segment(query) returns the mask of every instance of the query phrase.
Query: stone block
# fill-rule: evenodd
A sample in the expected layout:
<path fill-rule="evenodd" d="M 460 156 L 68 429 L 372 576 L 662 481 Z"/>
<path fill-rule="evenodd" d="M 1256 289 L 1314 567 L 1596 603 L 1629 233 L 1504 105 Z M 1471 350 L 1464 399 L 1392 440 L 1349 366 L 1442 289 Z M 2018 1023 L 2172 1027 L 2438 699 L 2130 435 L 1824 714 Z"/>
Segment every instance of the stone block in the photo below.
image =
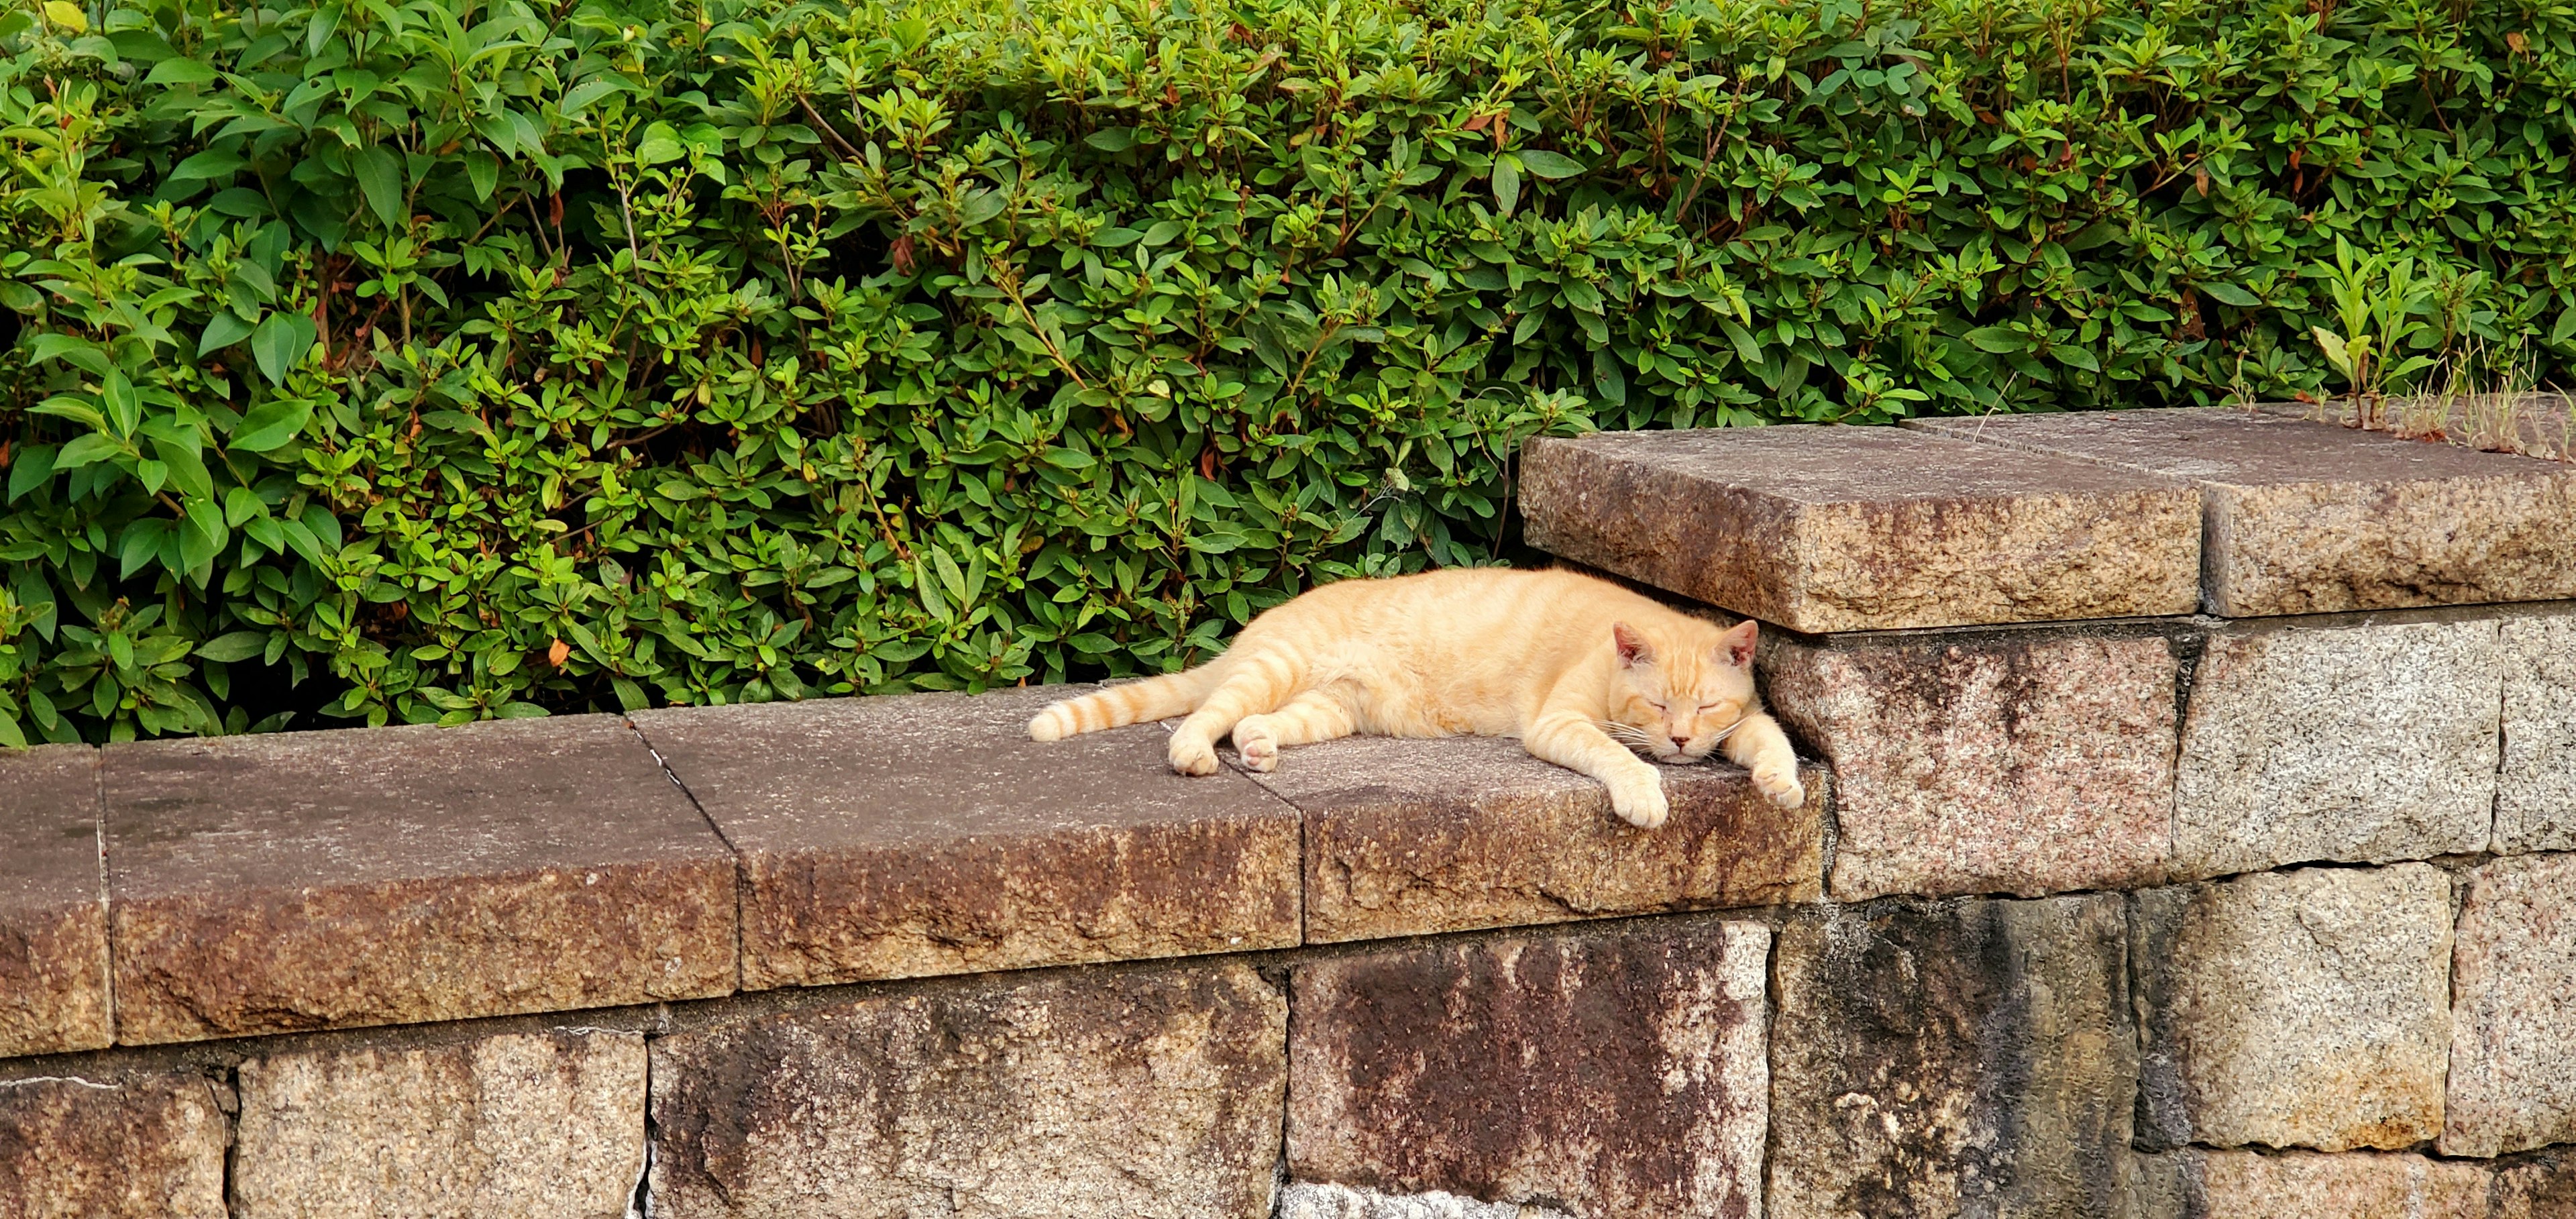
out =
<path fill-rule="evenodd" d="M 1572 439 L 1536 439 L 1525 449 L 1522 490 L 1529 542 L 1551 553 L 1797 631 L 1822 632 L 2189 613 L 2198 600 L 2200 497 L 2185 483 L 2087 462 L 2021 454 L 1896 429 L 1802 426 L 1607 433 Z"/>
<path fill-rule="evenodd" d="M 2504 679 L 2502 759 L 2498 774 L 2493 851 L 2504 854 L 2576 849 L 2576 613 L 2504 617 L 2500 624 Z"/>
<path fill-rule="evenodd" d="M 2230 618 L 2576 597 L 2576 485 L 2576 465 L 2414 440 L 2332 424 L 2224 407 L 2028 415 L 1909 421 L 1909 428 L 2053 458 L 2077 458 L 2124 470 L 2188 479 L 2206 500 L 2204 608 Z"/>
<path fill-rule="evenodd" d="M 2138 632 L 2058 632 L 2027 628 L 1983 633 L 1922 633 L 1770 640 L 1762 662 L 1768 706 L 1795 738 L 1833 765 L 1838 841 L 1830 885 L 1836 899 L 1855 900 L 1886 894 L 1950 895 L 2000 892 L 2027 895 L 2139 883 L 2160 877 L 2171 843 L 2177 658 L 2165 636 Z"/>
<path fill-rule="evenodd" d="M 2496 1165 L 2486 1219 L 2569 1219 L 2576 1216 L 2576 1149 L 2562 1148 L 2502 1162 Z"/>
<path fill-rule="evenodd" d="M 1281 1138 L 1287 1003 L 1248 966 L 1232 962 L 1154 969 L 1093 970 L 974 984 L 955 983 L 845 1002 L 779 1011 L 659 1038 L 653 1043 L 654 1214 L 672 1219 L 735 1215 L 777 1219 L 1014 1219 L 1043 1216 L 1137 1219 L 1260 1219 L 1269 1213 Z"/>
<path fill-rule="evenodd" d="M 1064 686 L 973 696 L 942 694 L 639 713 L 634 720 L 742 857 L 743 978 L 747 990 L 1283 947 L 1298 944 L 1299 835 L 1296 812 L 1235 772 L 1188 779 L 1168 770 L 1165 732 L 1150 724 L 1041 744 L 1027 739 L 1026 721 Z"/>
<path fill-rule="evenodd" d="M 1530 757 L 1518 741 L 1490 738 L 1423 740 L 1349 738 L 1289 750 L 1275 772 L 1255 777 L 1305 815 L 1305 922 L 1308 942 L 1334 942 L 1670 911 L 1809 901 L 1820 895 L 1829 771 L 1802 766 L 1807 803 L 1782 811 L 1754 791 L 1745 770 L 1722 762 L 1662 768 L 1672 817 L 1656 830 L 1636 830 L 1612 814 L 1605 788 L 1589 777 Z"/>
<path fill-rule="evenodd" d="M 0 1219 L 228 1219 L 224 1191 L 226 1144 L 225 1118 L 210 1082 L 194 1075 L 151 1074 L 133 1076 L 0 1078 Z"/>
<path fill-rule="evenodd" d="M 110 745 L 103 764 L 120 1041 L 128 1044 L 596 1007 L 727 994 L 735 984 L 734 873 L 730 852 L 617 717 L 582 716 L 444 727 L 405 727 Z"/>
<path fill-rule="evenodd" d="M 1331 1184 L 1295 1183 L 1283 1189 L 1276 1219 L 1574 1219 L 1563 1212 L 1535 1205 L 1481 1202 L 1438 1191 L 1415 1195 L 1390 1195 L 1371 1190 Z"/>
<path fill-rule="evenodd" d="M 558 1031 L 499 1035 L 463 1043 L 421 1046 L 373 1046 L 286 1054 L 248 1060 L 239 1067 L 240 1115 L 235 1158 L 233 1219 L 303 1219 L 308 1216 L 399 1216 L 405 1219 L 624 1219 L 645 1165 L 646 1051 L 640 1033 Z"/>
<path fill-rule="evenodd" d="M 1953 1216 L 2115 1216 L 2136 1210 L 2129 1144 L 2137 1065 L 2120 897 L 2100 895 L 2027 901 L 1960 900 L 1833 907 L 1795 917 L 1781 931 L 1774 967 L 1777 1006 L 1771 1053 L 1773 1085 L 1769 1214 L 1776 1219 L 1946 1219 Z"/>
<path fill-rule="evenodd" d="M 2425 621 L 2233 626 L 2211 633 L 2188 694 L 2174 794 L 2174 876 L 2198 878 L 2314 861 L 2387 862 L 2482 850 L 2489 842 L 2497 788 L 2500 695 L 2504 663 L 2497 623 L 2491 619 L 2439 618 Z"/>
<path fill-rule="evenodd" d="M 2430 864 L 2405 864 L 2381 869 L 2307 869 L 2149 891 L 2136 896 L 2134 959 L 2145 1038 L 2141 1083 L 2142 1141 L 2154 1145 L 2307 1147 L 2328 1151 L 2407 1148 L 2440 1134 L 2450 1029 L 2451 883 Z"/>
<path fill-rule="evenodd" d="M 2241 1150 L 2190 1151 L 2176 1153 L 2184 1200 L 2178 1219 L 2233 1219 L 2260 1216 L 2294 1216 L 2321 1219 L 2490 1219 L 2489 1196 L 2494 1176 L 2487 1165 L 2429 1159 L 2422 1155 L 2361 1152 L 2326 1155 L 2302 1150 L 2270 1155 Z"/>
<path fill-rule="evenodd" d="M 2457 927 L 2452 976 L 2447 1106 L 2439 1150 L 2450 1156 L 2492 1156 L 2576 1140 L 2576 853 L 2495 860 L 2471 872 Z"/>
<path fill-rule="evenodd" d="M 1758 924 L 1695 922 L 1686 925 L 1576 931 L 1424 945 L 1306 961 L 1293 971 L 1287 1166 L 1292 1178 L 1401 1194 L 1439 1191 L 1489 1202 L 1540 1204 L 1592 1219 L 1759 1215 L 1769 1089 L 1764 1047 L 1767 929 Z"/>
<path fill-rule="evenodd" d="M 89 748 L 53 746 L 27 751 L 0 751 L 0 1058 L 104 1047 L 112 1040 L 108 982 L 108 939 L 97 798 L 97 752 Z"/>

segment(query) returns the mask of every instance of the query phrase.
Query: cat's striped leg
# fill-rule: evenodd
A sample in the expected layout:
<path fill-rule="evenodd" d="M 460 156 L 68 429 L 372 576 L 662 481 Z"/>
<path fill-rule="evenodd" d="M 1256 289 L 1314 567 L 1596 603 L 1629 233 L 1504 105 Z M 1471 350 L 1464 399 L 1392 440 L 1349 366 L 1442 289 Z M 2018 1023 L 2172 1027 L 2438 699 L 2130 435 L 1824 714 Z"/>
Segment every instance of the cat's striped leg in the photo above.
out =
<path fill-rule="evenodd" d="M 1274 712 L 1246 716 L 1235 725 L 1231 735 L 1246 768 L 1260 773 L 1276 769 L 1280 748 L 1340 738 L 1350 735 L 1355 729 L 1355 717 L 1339 698 L 1322 688 L 1304 691 Z"/>
<path fill-rule="evenodd" d="M 1764 712 L 1750 712 L 1738 728 L 1728 736 L 1721 748 L 1729 760 L 1746 767 L 1757 790 L 1779 807 L 1794 808 L 1804 803 L 1805 793 L 1798 777 L 1795 751 L 1775 720 Z"/>
<path fill-rule="evenodd" d="M 1658 828 L 1667 818 L 1669 807 L 1657 769 L 1606 734 L 1590 717 L 1573 710 L 1548 710 L 1537 717 L 1523 734 L 1524 747 L 1534 756 L 1596 778 L 1608 787 L 1614 811 L 1626 821 L 1644 828 Z"/>
<path fill-rule="evenodd" d="M 1249 654 L 1229 653 L 1226 675 L 1172 735 L 1168 755 L 1171 766 L 1180 774 L 1203 775 L 1214 774 L 1219 766 L 1213 744 L 1230 734 L 1244 716 L 1270 711 L 1283 703 L 1294 690 L 1299 675 L 1297 667 L 1288 657 L 1267 650 Z"/>

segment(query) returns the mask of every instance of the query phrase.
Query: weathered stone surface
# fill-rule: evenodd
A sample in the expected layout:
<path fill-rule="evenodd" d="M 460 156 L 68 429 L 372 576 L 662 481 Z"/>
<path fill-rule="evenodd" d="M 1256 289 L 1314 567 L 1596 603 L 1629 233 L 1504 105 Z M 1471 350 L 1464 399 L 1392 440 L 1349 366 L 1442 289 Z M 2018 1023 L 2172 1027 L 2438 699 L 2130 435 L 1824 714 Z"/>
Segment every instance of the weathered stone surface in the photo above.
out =
<path fill-rule="evenodd" d="M 2121 898 L 2102 895 L 2027 901 L 1960 900 L 1830 908 L 1793 919 L 1781 933 L 1775 964 L 1778 1009 L 1773 1028 L 1770 1214 L 1776 1219 L 1946 1219 L 1953 1216 L 2120 1216 L 2136 1211 L 2128 1149 L 2136 1072 L 2136 1042 L 2127 988 Z"/>
<path fill-rule="evenodd" d="M 1795 738 L 1833 764 L 1839 837 L 1830 889 L 1843 901 L 1892 894 L 2042 893 L 2137 883 L 2159 877 L 2171 845 L 2177 659 L 2166 637 L 2152 634 L 2068 633 L 2019 629 L 1969 635 L 1934 633 L 1772 641 L 1762 661 L 1769 706 Z"/>
<path fill-rule="evenodd" d="M 2450 989 L 2452 997 L 2447 1108 L 2439 1149 L 2447 1155 L 2490 1156 L 2576 1140 L 2576 854 L 2498 859 L 2471 872 L 2459 920 Z"/>
<path fill-rule="evenodd" d="M 2284 418 L 2330 422 L 2347 427 L 2365 426 L 2409 440 L 2433 441 L 2489 452 L 2507 452 L 2563 461 L 2576 452 L 2576 399 L 2564 394 L 2527 392 L 2511 395 L 2498 393 L 2435 395 L 2387 400 L 2369 407 L 2371 417 L 2365 422 L 2363 409 L 2348 401 L 2263 403 L 2255 409 Z"/>
<path fill-rule="evenodd" d="M 1657 1219 L 1677 1215 L 1748 1219 L 1760 1216 L 1768 1086 L 1764 1053 L 1764 983 L 1769 931 L 1756 923 L 1699 923 L 1678 927 L 1600 929 L 1421 946 L 1306 962 L 1294 970 L 1288 1161 L 1292 1177 L 1399 1193 L 1438 1190 L 1490 1201 L 1545 1204 L 1591 1219 Z"/>
<path fill-rule="evenodd" d="M 1283 1190 L 1276 1216 L 1280 1219 L 1574 1219 L 1563 1212 L 1535 1205 L 1481 1202 L 1438 1191 L 1413 1195 L 1390 1195 L 1371 1190 L 1331 1184 L 1295 1183 Z"/>
<path fill-rule="evenodd" d="M 2229 408 L 2190 408 L 1909 421 L 1910 428 L 2046 456 L 2088 459 L 2116 468 L 2189 479 L 2207 499 L 2205 606 L 2211 614 L 2238 617 L 2576 597 L 2576 494 L 2576 466 Z"/>
<path fill-rule="evenodd" d="M 2481 850 L 2489 841 L 2496 792 L 2503 655 L 2496 623 L 2489 618 L 2354 625 L 2234 626 L 2214 632 L 2197 667 L 2184 720 L 2174 794 L 2174 876 L 2196 878 L 2316 861 L 2386 862 Z"/>
<path fill-rule="evenodd" d="M 1815 766 L 1800 769 L 1808 803 L 1795 810 L 1778 809 L 1752 789 L 1746 771 L 1722 762 L 1663 769 L 1672 817 L 1658 830 L 1635 830 L 1611 814 L 1605 788 L 1586 776 L 1530 757 L 1518 741 L 1488 738 L 1425 740 L 1350 738 L 1289 750 L 1273 773 L 1255 777 L 1305 813 L 1305 929 L 1309 942 L 1335 942 L 1642 913 L 1811 901 L 1821 891 L 1824 813 L 1831 774 Z"/>
<path fill-rule="evenodd" d="M 2188 613 L 2197 602 L 2201 525 L 2198 493 L 2177 481 L 2074 460 L 2016 454 L 1893 428 L 1788 427 L 1611 433 L 1533 441 L 1524 452 L 1523 495 L 1529 541 L 1543 550 L 1794 630 L 1820 632 Z"/>
<path fill-rule="evenodd" d="M 2150 891 L 2137 895 L 2135 961 L 2146 1037 L 2141 1079 L 2143 1139 L 2150 1144 L 2398 1149 L 2432 1138 L 2442 1130 L 2451 947 L 2450 878 L 2427 864 L 2406 864 L 2382 869 L 2308 869 Z"/>
<path fill-rule="evenodd" d="M 2487 1219 L 2576 1219 L 2576 1150 L 2558 1149 L 2497 1164 Z"/>
<path fill-rule="evenodd" d="M 938 988 L 768 1015 L 655 1040 L 652 1108 L 658 1140 L 652 1177 L 657 1217 L 739 1216 L 779 1219 L 1018 1219 L 1025 1216 L 1117 1216 L 1121 1219 L 1257 1219 L 1268 1214 L 1281 1142 L 1287 1003 L 1247 965 L 1220 963 L 1149 970 L 1084 971 L 977 988 Z"/>
<path fill-rule="evenodd" d="M 2239 1150 L 2189 1151 L 2174 1156 L 2182 1181 L 2181 1219 L 2250 1219 L 2267 1216 L 2325 1219 L 2490 1219 L 2489 1195 L 2494 1175 L 2486 1165 L 2434 1160 L 2420 1155 L 2359 1152 L 2327 1155 L 2302 1150 L 2273 1155 Z"/>
<path fill-rule="evenodd" d="M 114 920 L 118 1038 L 127 1044 L 590 1007 L 726 994 L 735 983 L 734 874 L 729 851 L 618 718 L 587 716 L 439 728 L 403 727 L 108 746 L 103 772 Z"/>
<path fill-rule="evenodd" d="M 224 1195 L 225 1121 L 208 1081 L 193 1075 L 146 1075 L 133 1077 L 0 1079 L 0 1219 L 227 1219 Z"/>
<path fill-rule="evenodd" d="M 2498 774 L 2493 851 L 2507 853 L 2576 849 L 2576 613 L 2506 617 L 2500 624 L 2504 678 L 2502 762 Z"/>
<path fill-rule="evenodd" d="M 1175 776 L 1165 763 L 1166 735 L 1149 724 L 1041 744 L 1027 739 L 1027 719 L 1070 687 L 969 696 L 941 694 L 643 713 L 635 721 L 743 857 L 743 985 L 755 989 L 1283 947 L 1298 943 L 1298 830 L 1296 812 L 1231 770 L 1200 779 Z"/>
<path fill-rule="evenodd" d="M 0 1058 L 102 1047 L 111 1041 L 107 963 L 107 924 L 98 827 L 96 751 L 76 746 L 0 752 Z"/>
<path fill-rule="evenodd" d="M 405 1219 L 623 1219 L 645 1163 L 646 1050 L 640 1034 L 608 1032 L 503 1034 L 461 1044 L 315 1051 L 249 1060 L 238 1070 L 241 1105 L 234 1179 L 235 1219 L 303 1219 L 308 1216 L 380 1216 Z"/>

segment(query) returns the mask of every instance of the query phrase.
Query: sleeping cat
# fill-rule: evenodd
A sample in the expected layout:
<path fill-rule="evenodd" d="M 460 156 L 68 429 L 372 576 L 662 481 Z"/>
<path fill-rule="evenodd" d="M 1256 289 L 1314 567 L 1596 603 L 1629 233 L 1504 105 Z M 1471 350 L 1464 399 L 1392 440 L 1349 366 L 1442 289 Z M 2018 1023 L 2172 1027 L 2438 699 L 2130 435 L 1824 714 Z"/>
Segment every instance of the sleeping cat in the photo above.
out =
<path fill-rule="evenodd" d="M 1030 735 L 1040 741 L 1188 713 L 1168 745 L 1170 764 L 1183 774 L 1208 775 L 1219 769 L 1214 743 L 1229 735 L 1249 770 L 1273 770 L 1281 748 L 1361 733 L 1411 737 L 1478 735 L 1518 737 L 1532 755 L 1596 778 L 1607 785 L 1616 814 L 1638 827 L 1659 827 L 1669 812 L 1659 773 L 1640 753 L 1665 762 L 1697 761 L 1722 746 L 1727 758 L 1749 768 L 1755 788 L 1784 808 L 1804 802 L 1792 749 L 1774 720 L 1760 710 L 1750 669 L 1758 627 L 1752 620 L 1726 630 L 1603 580 L 1568 571 L 1449 569 L 1390 579 L 1344 581 L 1319 587 L 1254 618 L 1224 655 L 1195 669 L 1121 685 L 1049 705 L 1030 721 Z"/>

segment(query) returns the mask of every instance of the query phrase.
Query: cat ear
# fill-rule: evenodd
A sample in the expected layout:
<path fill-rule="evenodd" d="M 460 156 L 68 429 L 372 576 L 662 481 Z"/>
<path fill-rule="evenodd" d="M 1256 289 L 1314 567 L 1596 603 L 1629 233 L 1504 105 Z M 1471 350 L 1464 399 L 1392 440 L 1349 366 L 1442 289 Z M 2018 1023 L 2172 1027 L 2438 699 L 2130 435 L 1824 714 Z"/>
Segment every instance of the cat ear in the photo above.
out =
<path fill-rule="evenodd" d="M 1619 662 L 1622 667 L 1631 667 L 1652 659 L 1651 650 L 1645 637 L 1623 622 L 1614 622 L 1612 631 Z"/>
<path fill-rule="evenodd" d="M 1728 664 L 1738 668 L 1748 667 L 1755 654 L 1758 631 L 1758 622 L 1748 619 L 1723 635 L 1718 650 L 1720 657 Z"/>

